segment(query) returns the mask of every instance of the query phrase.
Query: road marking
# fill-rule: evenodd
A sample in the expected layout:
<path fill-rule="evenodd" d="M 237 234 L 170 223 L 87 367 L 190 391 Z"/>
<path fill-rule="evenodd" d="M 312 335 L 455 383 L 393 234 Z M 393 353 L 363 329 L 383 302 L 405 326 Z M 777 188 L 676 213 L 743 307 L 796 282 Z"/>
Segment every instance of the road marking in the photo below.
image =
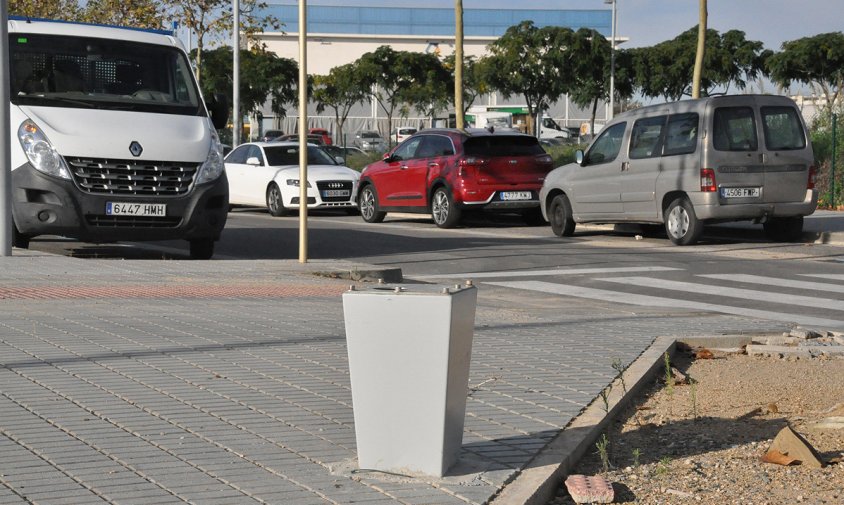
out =
<path fill-rule="evenodd" d="M 731 281 L 766 285 L 829 292 L 844 293 L 844 286 L 834 284 L 803 281 L 770 277 L 742 274 L 707 274 L 698 276 L 701 277 Z"/>
<path fill-rule="evenodd" d="M 799 314 L 792 314 L 705 303 L 688 300 L 633 294 L 621 292 L 551 283 L 542 281 L 520 281 L 516 282 L 490 282 L 486 284 L 504 287 L 598 300 L 642 306 L 656 307 L 679 308 L 720 313 L 807 325 L 826 327 L 844 328 L 844 321 L 807 316 Z"/>
<path fill-rule="evenodd" d="M 840 280 L 844 281 L 844 274 L 801 274 L 799 275 L 810 277 L 815 277 L 824 279 L 829 280 Z"/>
<path fill-rule="evenodd" d="M 675 271 L 683 269 L 668 267 L 651 266 L 649 267 L 618 267 L 596 268 L 563 268 L 540 270 L 503 271 L 491 272 L 479 272 L 446 274 L 415 276 L 407 276 L 411 278 L 422 280 L 429 279 L 452 278 L 456 277 L 477 279 L 484 278 L 494 278 L 503 277 L 507 278 L 522 277 L 564 275 L 599 274 L 616 273 L 647 272 Z"/>
<path fill-rule="evenodd" d="M 783 304 L 822 308 L 844 311 L 844 302 L 836 300 L 796 295 L 788 293 L 775 293 L 763 291 L 702 284 L 658 279 L 646 277 L 621 277 L 619 278 L 610 278 L 596 279 L 602 281 L 687 292 L 698 294 L 704 294 Z"/>

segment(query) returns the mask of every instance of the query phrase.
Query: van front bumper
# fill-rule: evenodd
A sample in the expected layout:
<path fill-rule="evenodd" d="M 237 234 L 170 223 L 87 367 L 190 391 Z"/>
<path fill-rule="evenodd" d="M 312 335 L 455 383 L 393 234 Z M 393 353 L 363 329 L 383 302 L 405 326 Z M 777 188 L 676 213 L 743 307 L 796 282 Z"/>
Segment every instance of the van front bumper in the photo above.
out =
<path fill-rule="evenodd" d="M 780 217 L 807 216 L 813 213 L 817 208 L 818 194 L 817 189 L 807 189 L 803 202 L 741 203 L 722 204 L 717 192 L 706 193 L 690 193 L 689 197 L 692 203 L 697 218 L 703 220 L 748 220 L 766 217 Z"/>
<path fill-rule="evenodd" d="M 84 192 L 78 188 L 72 180 L 54 178 L 37 171 L 28 163 L 12 171 L 12 206 L 14 222 L 19 231 L 25 236 L 56 235 L 73 238 L 86 242 L 101 243 L 119 241 L 145 241 L 179 239 L 193 240 L 202 239 L 217 240 L 226 223 L 228 208 L 228 186 L 225 174 L 213 182 L 195 186 L 184 196 L 168 197 L 99 194 Z M 166 215 L 158 217 L 106 216 L 106 202 L 166 204 Z"/>

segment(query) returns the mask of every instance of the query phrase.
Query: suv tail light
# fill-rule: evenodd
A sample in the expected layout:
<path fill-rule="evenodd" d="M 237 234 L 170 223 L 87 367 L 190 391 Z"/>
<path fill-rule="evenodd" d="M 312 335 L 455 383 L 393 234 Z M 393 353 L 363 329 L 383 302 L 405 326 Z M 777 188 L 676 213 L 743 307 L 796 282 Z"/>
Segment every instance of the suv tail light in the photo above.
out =
<path fill-rule="evenodd" d="M 461 177 L 465 177 L 473 173 L 473 167 L 476 171 L 476 169 L 485 165 L 488 163 L 488 159 L 479 157 L 472 156 L 468 156 L 459 160 L 458 164 L 459 168 L 459 174 Z"/>
<path fill-rule="evenodd" d="M 812 164 L 809 168 L 808 178 L 807 185 L 807 189 L 814 189 L 816 184 L 817 176 L 817 167 Z"/>
<path fill-rule="evenodd" d="M 717 187 L 715 177 L 715 173 L 713 169 L 707 168 L 702 168 L 700 171 L 700 190 L 703 192 L 717 192 Z"/>

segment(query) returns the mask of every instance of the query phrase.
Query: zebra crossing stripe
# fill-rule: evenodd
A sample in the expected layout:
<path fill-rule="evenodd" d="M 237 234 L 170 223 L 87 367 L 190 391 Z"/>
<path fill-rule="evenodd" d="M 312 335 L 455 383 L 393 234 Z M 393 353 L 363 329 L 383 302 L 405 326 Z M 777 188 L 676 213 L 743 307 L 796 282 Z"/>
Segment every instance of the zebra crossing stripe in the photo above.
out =
<path fill-rule="evenodd" d="M 803 281 L 771 277 L 742 274 L 706 274 L 697 276 L 701 277 L 738 282 L 783 287 L 794 289 L 800 289 L 840 293 L 844 293 L 844 286 L 835 284 Z"/>
<path fill-rule="evenodd" d="M 669 298 L 645 295 L 559 284 L 542 281 L 503 281 L 501 282 L 486 282 L 485 284 L 503 287 L 605 301 L 633 305 L 653 307 L 681 308 L 699 311 L 707 311 L 777 321 L 828 328 L 844 328 L 844 321 L 788 313 L 767 311 L 730 306 L 706 303 L 682 299 Z"/>
<path fill-rule="evenodd" d="M 409 278 L 421 280 L 430 279 L 453 278 L 469 278 L 473 279 L 490 278 L 505 278 L 561 275 L 605 274 L 616 273 L 657 272 L 682 270 L 677 268 L 654 266 L 646 267 L 617 267 L 595 268 L 563 268 L 539 270 L 500 271 L 494 272 L 479 272 L 461 273 L 415 276 L 410 275 Z"/>
<path fill-rule="evenodd" d="M 830 280 L 840 280 L 844 281 L 844 274 L 801 274 L 799 275 L 810 277 L 816 277 L 825 279 Z"/>
<path fill-rule="evenodd" d="M 790 293 L 777 293 L 755 290 L 735 288 L 719 285 L 714 285 L 666 280 L 647 277 L 620 277 L 618 278 L 608 278 L 596 279 L 601 281 L 686 292 L 698 294 L 704 294 L 758 301 L 829 309 L 839 311 L 844 311 L 844 301 L 797 295 Z"/>

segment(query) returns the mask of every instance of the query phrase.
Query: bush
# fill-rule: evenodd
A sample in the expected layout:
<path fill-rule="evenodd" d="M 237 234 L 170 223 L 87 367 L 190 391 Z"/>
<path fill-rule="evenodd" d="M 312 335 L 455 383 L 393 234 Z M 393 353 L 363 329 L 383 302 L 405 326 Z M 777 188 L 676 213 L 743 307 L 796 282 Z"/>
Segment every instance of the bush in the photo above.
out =
<path fill-rule="evenodd" d="M 546 151 L 552 158 L 554 167 L 558 167 L 567 164 L 575 162 L 575 153 L 578 149 L 585 150 L 588 144 L 572 144 L 570 145 L 548 146 L 544 146 Z"/>
<path fill-rule="evenodd" d="M 835 181 L 835 195 L 831 195 L 832 183 L 832 146 L 833 142 L 832 129 L 832 111 L 827 110 L 817 116 L 811 127 L 810 132 L 811 139 L 818 170 L 816 184 L 819 194 L 819 208 L 832 209 L 840 208 L 842 201 L 844 178 L 844 107 L 838 106 L 835 111 L 838 117 L 836 126 Z"/>

